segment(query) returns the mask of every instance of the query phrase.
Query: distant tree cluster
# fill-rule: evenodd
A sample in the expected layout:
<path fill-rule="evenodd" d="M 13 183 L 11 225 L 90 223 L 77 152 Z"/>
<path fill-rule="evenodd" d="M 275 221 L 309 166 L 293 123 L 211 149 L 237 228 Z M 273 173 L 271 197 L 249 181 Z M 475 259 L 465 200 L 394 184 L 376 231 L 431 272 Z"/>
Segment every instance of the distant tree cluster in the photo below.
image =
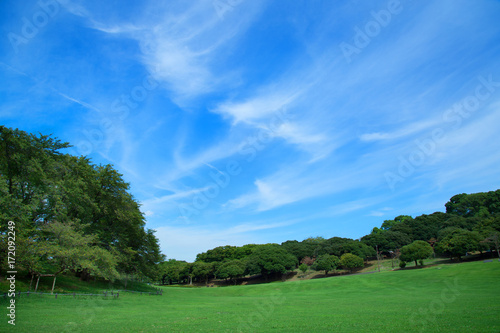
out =
<path fill-rule="evenodd" d="M 84 279 L 94 276 L 111 280 L 125 276 L 154 279 L 158 278 L 157 265 L 164 260 L 153 230 L 145 229 L 145 220 L 138 203 L 129 192 L 129 186 L 111 165 L 94 165 L 87 157 L 76 157 L 62 152 L 69 144 L 45 135 L 36 135 L 0 126 L 0 255 L 2 267 L 6 267 L 8 221 L 15 221 L 16 251 L 17 265 L 35 276 L 39 274 L 58 274 L 70 270 Z"/>
<path fill-rule="evenodd" d="M 500 258 L 499 244 L 500 228 L 500 190 L 493 191 L 470 194 L 459 194 L 454 196 L 445 204 L 446 213 L 438 212 L 428 215 L 421 215 L 414 218 L 406 215 L 401 215 L 392 220 L 387 220 L 383 222 L 380 228 L 375 227 L 370 234 L 361 238 L 361 242 L 373 247 L 377 247 L 381 253 L 388 255 L 400 252 L 402 261 L 416 261 L 408 256 L 408 248 L 415 248 L 415 241 L 423 241 L 429 245 L 426 251 L 432 250 L 439 255 L 443 255 L 459 259 L 471 252 L 495 251 Z M 434 252 L 423 258 L 418 258 L 417 260 L 425 259 Z"/>
<path fill-rule="evenodd" d="M 391 220 L 385 220 L 380 227 L 373 228 L 372 232 L 359 240 L 337 237 L 326 239 L 320 237 L 308 238 L 302 241 L 290 240 L 280 244 L 259 245 L 251 244 L 240 247 L 232 246 L 221 246 L 198 254 L 195 264 L 183 263 L 185 273 L 179 282 L 187 281 L 191 278 L 197 281 L 207 281 L 213 278 L 227 279 L 233 281 L 242 276 L 259 273 L 265 277 L 282 274 L 297 267 L 304 273 L 310 268 L 317 271 L 324 271 L 325 275 L 340 268 L 352 271 L 364 266 L 363 260 L 374 259 L 378 251 L 381 256 L 400 258 L 400 266 L 405 267 L 407 262 L 415 262 L 415 266 L 422 265 L 424 260 L 435 254 L 448 256 L 460 260 L 462 256 L 475 251 L 494 251 L 500 256 L 500 190 L 484 193 L 454 195 L 446 205 L 446 213 L 441 212 L 413 217 L 406 215 L 400 215 Z M 196 270 L 197 265 L 204 265 L 205 269 L 201 271 Z M 169 277 L 168 268 L 163 276 Z"/>
<path fill-rule="evenodd" d="M 306 239 L 302 242 L 294 241 L 288 241 L 281 244 L 266 244 L 262 245 L 248 244 L 240 247 L 232 246 L 220 246 L 203 253 L 198 254 L 194 263 L 189 263 L 182 261 L 170 260 L 161 264 L 162 280 L 163 284 L 202 282 L 207 283 L 211 279 L 222 279 L 236 283 L 238 278 L 251 275 L 261 275 L 265 280 L 282 277 L 289 272 L 301 266 L 301 270 L 305 272 L 310 268 L 319 271 L 330 272 L 342 267 L 351 271 L 364 266 L 364 259 L 375 255 L 375 250 L 369 246 L 359 241 L 346 238 L 335 237 L 330 239 L 324 239 L 320 237 Z M 338 258 L 347 254 L 343 262 Z"/>

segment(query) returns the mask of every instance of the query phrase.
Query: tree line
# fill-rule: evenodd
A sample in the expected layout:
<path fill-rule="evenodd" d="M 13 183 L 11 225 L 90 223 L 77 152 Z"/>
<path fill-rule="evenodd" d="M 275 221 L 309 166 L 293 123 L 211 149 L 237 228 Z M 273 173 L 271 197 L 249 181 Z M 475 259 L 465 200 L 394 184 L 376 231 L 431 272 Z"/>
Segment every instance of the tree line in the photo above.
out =
<path fill-rule="evenodd" d="M 399 259 L 401 267 L 405 267 L 408 262 L 423 265 L 423 260 L 435 255 L 461 260 L 463 256 L 473 252 L 493 252 L 500 257 L 499 243 L 500 229 L 500 190 L 481 193 L 455 195 L 445 204 L 446 212 L 437 212 L 428 215 L 424 214 L 414 218 L 407 215 L 400 215 L 391 220 L 384 220 L 380 227 L 375 227 L 370 234 L 363 236 L 359 240 L 337 237 L 326 239 L 320 237 L 308 238 L 302 241 L 290 240 L 279 244 L 250 244 L 242 246 L 220 246 L 197 255 L 194 263 L 171 259 L 159 265 L 162 284 L 202 282 L 208 283 L 209 279 L 224 279 L 235 282 L 239 278 L 249 275 L 260 274 L 266 279 L 273 276 L 278 277 L 299 267 L 304 271 L 310 268 L 327 273 L 343 267 L 351 272 L 362 266 L 367 259 L 374 259 L 378 256 Z"/>
<path fill-rule="evenodd" d="M 40 134 L 36 135 L 19 130 L 0 126 L 0 255 L 2 268 L 7 267 L 8 248 L 7 235 L 9 231 L 15 231 L 15 249 L 16 267 L 24 269 L 33 277 L 42 274 L 58 275 L 69 270 L 82 278 L 100 277 L 110 280 L 121 278 L 158 279 L 158 266 L 164 259 L 153 230 L 145 228 L 145 219 L 139 208 L 139 204 L 130 193 L 129 184 L 124 181 L 121 174 L 110 165 L 95 165 L 86 157 L 76 157 L 62 152 L 71 145 L 49 136 Z M 9 226 L 7 221 L 13 221 L 16 226 Z"/>

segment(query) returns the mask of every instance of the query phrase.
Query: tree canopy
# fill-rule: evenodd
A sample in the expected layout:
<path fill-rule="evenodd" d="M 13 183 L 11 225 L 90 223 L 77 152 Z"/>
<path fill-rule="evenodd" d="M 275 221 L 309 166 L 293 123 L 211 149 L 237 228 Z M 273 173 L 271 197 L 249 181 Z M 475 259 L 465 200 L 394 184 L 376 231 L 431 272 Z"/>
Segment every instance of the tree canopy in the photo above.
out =
<path fill-rule="evenodd" d="M 47 135 L 37 135 L 0 126 L 0 202 L 1 235 L 0 252 L 4 252 L 7 221 L 11 220 L 16 222 L 16 239 L 18 247 L 18 263 L 32 274 L 55 273 L 70 270 L 84 277 L 97 276 L 113 280 L 121 273 L 144 278 L 157 279 L 156 265 L 164 260 L 153 230 L 145 229 L 145 220 L 138 203 L 129 192 L 129 185 L 111 165 L 95 165 L 86 157 L 76 157 L 62 152 L 71 145 Z"/>
<path fill-rule="evenodd" d="M 428 258 L 433 254 L 433 250 L 430 244 L 424 241 L 418 240 L 410 244 L 402 247 L 401 250 L 400 259 L 406 262 L 410 261 L 414 261 L 416 266 L 418 265 L 417 260 L 423 260 Z"/>
<path fill-rule="evenodd" d="M 363 259 L 358 256 L 351 253 L 346 253 L 341 256 L 340 261 L 340 265 L 345 268 L 352 272 L 357 268 L 360 268 L 364 266 L 364 264 Z"/>

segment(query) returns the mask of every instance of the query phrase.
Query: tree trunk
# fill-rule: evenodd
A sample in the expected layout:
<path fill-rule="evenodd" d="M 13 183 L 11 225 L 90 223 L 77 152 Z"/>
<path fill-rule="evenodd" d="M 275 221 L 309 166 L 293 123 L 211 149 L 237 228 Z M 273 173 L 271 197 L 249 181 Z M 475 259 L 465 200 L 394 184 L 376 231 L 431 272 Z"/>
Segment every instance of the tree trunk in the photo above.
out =
<path fill-rule="evenodd" d="M 31 273 L 31 278 L 29 290 L 30 292 L 32 288 L 32 286 L 34 275 L 35 274 Z"/>
<path fill-rule="evenodd" d="M 53 286 L 52 284 L 52 289 L 51 293 L 53 294 L 54 289 L 56 281 L 56 275 L 54 275 Z"/>
<path fill-rule="evenodd" d="M 415 262 L 415 266 L 418 267 L 418 264 L 416 259 Z"/>
<path fill-rule="evenodd" d="M 37 281 L 35 291 L 36 293 L 38 286 L 40 277 L 39 275 Z"/>

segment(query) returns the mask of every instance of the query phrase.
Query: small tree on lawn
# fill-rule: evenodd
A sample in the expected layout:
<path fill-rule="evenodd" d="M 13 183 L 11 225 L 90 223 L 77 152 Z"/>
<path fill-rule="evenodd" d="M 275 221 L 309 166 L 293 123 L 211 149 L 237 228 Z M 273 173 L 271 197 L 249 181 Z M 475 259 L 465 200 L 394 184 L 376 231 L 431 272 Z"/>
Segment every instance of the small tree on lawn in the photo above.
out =
<path fill-rule="evenodd" d="M 303 273 L 304 276 L 307 271 L 309 267 L 304 263 L 303 263 L 299 266 L 299 270 Z"/>
<path fill-rule="evenodd" d="M 423 260 L 428 258 L 432 255 L 433 251 L 432 246 L 426 242 L 421 240 L 417 240 L 412 243 L 401 248 L 400 259 L 405 262 L 414 261 L 416 267 L 418 264 L 419 259 L 423 266 Z"/>
<path fill-rule="evenodd" d="M 318 270 L 324 270 L 327 276 L 328 272 L 334 270 L 339 266 L 340 262 L 339 258 L 337 257 L 338 256 L 325 254 L 320 256 L 319 257 L 315 264 L 315 269 Z"/>
<path fill-rule="evenodd" d="M 358 256 L 351 253 L 346 253 L 341 256 L 340 261 L 340 265 L 345 268 L 349 270 L 351 273 L 357 268 L 362 267 L 364 266 L 364 262 L 362 258 Z"/>

